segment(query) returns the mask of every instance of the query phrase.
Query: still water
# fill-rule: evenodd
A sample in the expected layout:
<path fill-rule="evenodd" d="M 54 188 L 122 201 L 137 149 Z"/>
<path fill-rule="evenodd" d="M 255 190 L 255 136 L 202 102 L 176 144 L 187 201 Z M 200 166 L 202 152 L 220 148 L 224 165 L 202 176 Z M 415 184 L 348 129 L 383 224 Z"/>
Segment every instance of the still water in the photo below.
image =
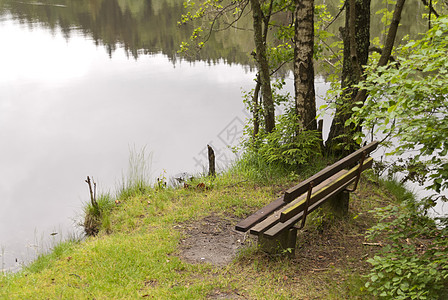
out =
<path fill-rule="evenodd" d="M 89 200 L 88 187 L 84 181 L 87 176 L 93 176 L 98 183 L 100 190 L 113 192 L 127 172 L 130 154 L 145 149 L 150 161 L 151 178 L 168 177 L 181 172 L 197 173 L 203 171 L 206 164 L 206 145 L 210 143 L 215 149 L 218 165 L 225 167 L 236 157 L 227 147 L 238 144 L 247 114 L 241 99 L 242 91 L 253 89 L 255 73 L 252 60 L 249 54 L 253 47 L 251 33 L 227 31 L 210 39 L 201 56 L 181 59 L 175 54 L 182 40 L 186 40 L 191 29 L 177 26 L 182 10 L 182 1 L 168 0 L 80 0 L 76 1 L 50 0 L 40 2 L 0 0 L 0 146 L 0 269 L 15 270 L 46 248 L 76 232 L 74 225 L 81 220 L 83 203 Z M 324 95 L 328 86 L 321 79 L 316 84 L 317 95 Z M 287 77 L 287 89 L 292 90 L 292 79 Z M 249 21 L 241 20 L 242 27 Z"/>
<path fill-rule="evenodd" d="M 151 154 L 152 179 L 164 173 L 167 177 L 183 171 L 193 173 L 202 171 L 206 161 L 202 151 L 209 143 L 216 148 L 218 164 L 224 165 L 234 158 L 226 146 L 237 142 L 236 137 L 241 134 L 245 113 L 241 98 L 241 89 L 249 90 L 253 87 L 254 73 L 244 66 L 219 63 L 211 65 L 204 62 L 191 63 L 179 60 L 175 63 L 162 53 L 142 55 L 136 60 L 120 47 L 111 55 L 104 47 L 97 46 L 91 38 L 75 31 L 68 38 L 58 29 L 52 30 L 35 23 L 31 28 L 7 15 L 2 17 L 0 24 L 0 39 L 5 46 L 0 48 L 0 167 L 0 240 L 2 269 L 15 268 L 52 243 L 72 231 L 73 223 L 80 220 L 81 206 L 88 198 L 88 190 L 84 180 L 88 174 L 94 177 L 102 190 L 114 190 L 126 172 L 130 152 L 139 151 L 144 147 L 147 154 Z"/>
<path fill-rule="evenodd" d="M 98 27 L 69 21 L 62 22 L 68 7 L 52 4 L 50 12 L 57 14 L 60 9 L 59 21 L 68 27 L 52 25 L 51 21 L 41 22 L 49 5 L 31 3 L 20 8 L 12 6 L 0 17 L 0 39 L 5 47 L 0 48 L 0 233 L 0 269 L 15 270 L 58 241 L 76 233 L 75 225 L 82 220 L 82 204 L 89 200 L 88 187 L 84 181 L 88 175 L 94 177 L 102 191 L 114 191 L 120 184 L 127 171 L 130 155 L 144 149 L 147 156 L 152 180 L 160 176 L 169 177 L 181 172 L 202 173 L 207 164 L 206 144 L 214 146 L 218 166 L 223 168 L 237 157 L 227 147 L 236 145 L 241 137 L 247 115 L 242 102 L 242 92 L 253 88 L 255 73 L 246 58 L 247 52 L 229 44 L 225 49 L 219 40 L 213 42 L 216 48 L 226 50 L 223 55 L 213 51 L 204 54 L 203 60 L 180 60 L 176 56 L 177 47 L 165 47 L 160 39 L 147 39 L 154 43 L 143 52 L 129 46 L 133 42 L 122 35 L 120 42 L 110 36 L 120 36 L 121 28 L 114 27 L 118 32 L 108 32 L 110 26 Z M 327 87 L 322 81 L 317 88 L 317 93 L 324 94 Z M 106 35 L 100 40 L 94 33 L 106 29 Z M 154 37 L 165 27 L 158 27 L 151 31 Z M 102 7 L 116 1 L 98 1 Z M 292 79 L 287 79 L 288 89 L 292 90 Z M 94 19 L 94 11 L 88 14 Z M 23 16 L 19 14 L 32 9 Z"/>

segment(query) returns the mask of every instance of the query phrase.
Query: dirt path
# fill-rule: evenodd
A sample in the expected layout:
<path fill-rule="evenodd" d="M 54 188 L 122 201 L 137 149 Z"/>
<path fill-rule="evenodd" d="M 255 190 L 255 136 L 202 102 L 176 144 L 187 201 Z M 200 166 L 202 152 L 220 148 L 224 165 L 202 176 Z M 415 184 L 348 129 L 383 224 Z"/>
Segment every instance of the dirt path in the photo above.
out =
<path fill-rule="evenodd" d="M 225 265 L 231 262 L 237 254 L 239 249 L 245 245 L 246 234 L 234 230 L 234 227 L 238 220 L 233 218 L 226 219 L 215 215 L 211 215 L 193 223 L 177 225 L 185 235 L 185 238 L 181 240 L 179 256 L 184 260 L 190 263 L 209 263 L 213 265 L 220 266 Z"/>

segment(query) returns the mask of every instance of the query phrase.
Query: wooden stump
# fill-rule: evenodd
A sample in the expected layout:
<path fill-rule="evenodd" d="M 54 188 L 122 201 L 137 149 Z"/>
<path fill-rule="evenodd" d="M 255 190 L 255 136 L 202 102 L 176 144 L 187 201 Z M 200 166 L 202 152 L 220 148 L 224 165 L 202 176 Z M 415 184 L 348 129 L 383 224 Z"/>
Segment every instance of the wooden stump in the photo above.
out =
<path fill-rule="evenodd" d="M 215 177 L 216 173 L 215 168 L 215 156 L 213 148 L 209 145 L 207 145 L 208 151 L 209 169 L 208 176 L 210 176 Z"/>

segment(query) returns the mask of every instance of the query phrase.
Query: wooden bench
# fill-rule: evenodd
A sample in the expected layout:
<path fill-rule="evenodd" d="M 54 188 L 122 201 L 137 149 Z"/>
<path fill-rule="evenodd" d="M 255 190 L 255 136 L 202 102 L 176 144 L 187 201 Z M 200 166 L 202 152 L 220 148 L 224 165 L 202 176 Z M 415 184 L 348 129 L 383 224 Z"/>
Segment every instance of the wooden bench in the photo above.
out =
<path fill-rule="evenodd" d="M 303 227 L 308 214 L 327 202 L 335 214 L 346 214 L 348 210 L 349 193 L 356 189 L 361 173 L 372 166 L 374 160 L 368 155 L 378 147 L 378 142 L 375 141 L 340 160 L 332 165 L 325 168 L 308 179 L 289 189 L 279 198 L 238 223 L 234 228 L 239 231 L 246 232 L 258 236 L 258 243 L 263 250 L 270 253 L 276 253 L 287 250 L 294 255 L 297 234 L 297 230 Z M 355 185 L 350 189 L 348 188 L 351 184 Z M 299 227 L 295 224 L 300 223 Z"/>

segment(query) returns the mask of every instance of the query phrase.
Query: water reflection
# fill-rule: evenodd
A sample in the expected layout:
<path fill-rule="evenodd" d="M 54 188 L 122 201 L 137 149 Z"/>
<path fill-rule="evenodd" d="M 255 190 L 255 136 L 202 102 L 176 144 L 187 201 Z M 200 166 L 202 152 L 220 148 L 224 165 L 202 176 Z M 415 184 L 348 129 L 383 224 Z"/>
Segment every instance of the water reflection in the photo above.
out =
<path fill-rule="evenodd" d="M 54 0 L 44 0 L 40 2 L 0 0 L 0 15 L 8 14 L 22 23 L 26 23 L 31 28 L 37 24 L 50 29 L 53 33 L 60 30 L 66 39 L 81 32 L 88 38 L 93 40 L 98 45 L 104 45 L 110 56 L 118 48 L 124 48 L 127 54 L 135 58 L 143 54 L 152 54 L 161 53 L 167 56 L 172 62 L 176 62 L 177 58 L 176 54 L 182 41 L 187 41 L 193 27 L 185 26 L 178 26 L 177 22 L 184 10 L 182 1 L 164 0 L 81 0 L 74 1 Z M 250 31 L 236 33 L 232 31 L 228 31 L 216 36 L 212 36 L 207 46 L 201 53 L 201 59 L 210 62 L 216 62 L 223 58 L 229 63 L 254 64 L 249 54 L 252 48 Z M 190 59 L 198 60 L 200 56 Z"/>
<path fill-rule="evenodd" d="M 53 32 L 60 31 L 67 40 L 72 35 L 82 32 L 85 37 L 91 39 L 98 45 L 103 45 L 111 57 L 117 48 L 124 48 L 127 54 L 137 59 L 140 55 L 161 53 L 167 56 L 174 64 L 177 60 L 177 52 L 182 41 L 187 41 L 192 30 L 192 26 L 178 26 L 177 22 L 184 11 L 183 0 L 80 0 L 74 1 L 62 0 L 22 1 L 0 0 L 0 15 L 10 15 L 21 23 L 27 24 L 31 28 L 37 24 L 49 29 Z M 253 48 L 252 18 L 248 15 L 240 20 L 237 27 L 249 30 L 226 30 L 211 36 L 203 50 L 195 57 L 186 58 L 191 61 L 200 60 L 215 63 L 221 59 L 225 59 L 229 63 L 236 63 L 253 66 L 254 62 L 249 54 Z M 410 0 L 404 8 L 401 21 L 401 25 L 397 35 L 397 40 L 401 40 L 407 34 L 414 38 L 426 28 L 428 24 L 420 17 L 424 10 L 424 5 L 419 0 Z M 386 7 L 392 11 L 393 5 L 379 1 L 372 1 L 371 38 L 377 37 L 384 43 L 386 27 L 381 21 L 382 15 L 376 13 Z M 339 28 L 344 25 L 344 13 L 327 30 L 339 37 Z M 338 3 L 327 3 L 329 11 L 334 17 L 339 12 Z M 280 16 L 275 16 L 277 23 L 289 24 L 289 18 L 285 16 L 284 20 Z"/>
<path fill-rule="evenodd" d="M 242 66 L 220 64 L 213 66 L 203 63 L 178 62 L 175 67 L 163 54 L 141 56 L 138 61 L 128 59 L 124 50 L 116 51 L 111 58 L 91 41 L 73 32 L 68 40 L 57 29 L 51 33 L 35 24 L 32 29 L 11 20 L 1 22 L 0 36 L 6 45 L 17 45 L 12 49 L 6 46 L 0 49 L 1 76 L 0 85 L 0 138 L 2 145 L 0 149 L 0 245 L 6 248 L 5 267 L 11 267 L 25 260 L 34 250 L 29 247 L 42 237 L 50 238 L 53 231 L 61 232 L 73 226 L 72 218 L 81 213 L 82 202 L 88 200 L 88 191 L 83 179 L 88 175 L 94 176 L 103 190 L 113 189 L 121 179 L 121 175 L 127 167 L 131 147 L 138 149 L 145 146 L 153 153 L 152 176 L 158 176 L 164 169 L 169 175 L 184 171 L 203 171 L 194 160 L 206 144 L 218 139 L 218 134 L 236 117 L 244 119 L 241 88 L 252 89 L 254 75 Z"/>

